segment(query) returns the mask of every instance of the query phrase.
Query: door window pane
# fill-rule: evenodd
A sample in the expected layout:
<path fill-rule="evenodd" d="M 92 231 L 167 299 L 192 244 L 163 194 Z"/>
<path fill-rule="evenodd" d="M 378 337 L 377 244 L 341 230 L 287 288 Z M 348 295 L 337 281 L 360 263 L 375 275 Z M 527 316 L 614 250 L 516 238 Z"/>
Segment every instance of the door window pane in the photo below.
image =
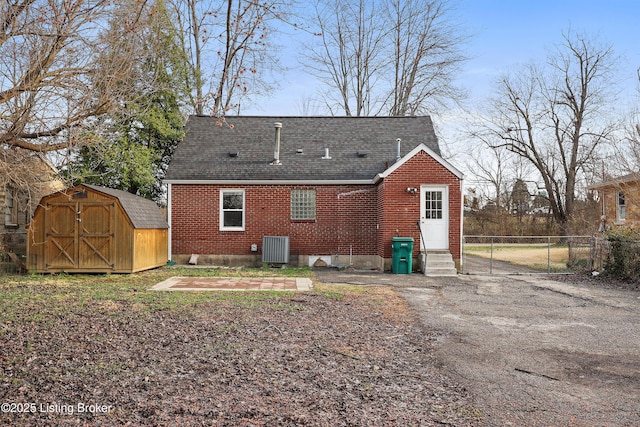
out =
<path fill-rule="evenodd" d="M 442 191 L 425 191 L 425 219 L 443 219 L 443 195 Z"/>

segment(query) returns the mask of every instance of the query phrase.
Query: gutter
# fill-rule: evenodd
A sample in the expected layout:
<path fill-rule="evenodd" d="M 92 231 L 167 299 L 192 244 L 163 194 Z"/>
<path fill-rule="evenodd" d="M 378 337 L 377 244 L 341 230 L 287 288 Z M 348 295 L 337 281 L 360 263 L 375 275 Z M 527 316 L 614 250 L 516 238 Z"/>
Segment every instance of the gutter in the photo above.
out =
<path fill-rule="evenodd" d="M 373 179 L 351 180 L 234 180 L 196 179 L 192 180 L 182 179 L 171 180 L 173 179 L 164 180 L 163 182 L 168 185 L 177 184 L 181 185 L 198 184 L 229 185 L 237 186 L 238 185 L 371 185 L 376 184 L 379 180 L 378 175 Z"/>

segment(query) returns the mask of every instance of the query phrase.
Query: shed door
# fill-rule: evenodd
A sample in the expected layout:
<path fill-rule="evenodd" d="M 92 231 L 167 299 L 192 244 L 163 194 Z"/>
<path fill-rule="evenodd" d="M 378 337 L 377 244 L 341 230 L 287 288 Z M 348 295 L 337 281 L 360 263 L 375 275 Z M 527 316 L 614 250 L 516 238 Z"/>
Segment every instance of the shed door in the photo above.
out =
<path fill-rule="evenodd" d="M 107 268 L 111 269 L 115 268 L 114 237 L 114 223 L 115 207 L 113 203 L 83 202 L 79 204 L 78 228 L 79 260 L 79 267 L 83 269 L 103 269 Z"/>
<path fill-rule="evenodd" d="M 74 269 L 78 267 L 77 222 L 77 208 L 76 203 L 62 203 L 60 204 L 47 204 L 45 214 L 46 245 L 45 249 L 46 269 Z"/>
<path fill-rule="evenodd" d="M 66 270 L 81 269 L 115 269 L 114 235 L 115 207 L 112 202 L 73 202 L 67 203 L 47 204 L 45 215 L 45 226 L 47 231 L 46 242 L 46 269 Z"/>
<path fill-rule="evenodd" d="M 449 235 L 448 186 L 441 186 L 423 185 L 421 188 L 421 195 L 420 202 L 421 206 L 420 229 L 422 234 L 420 245 L 421 249 L 432 250 L 441 250 L 448 249 L 449 245 L 448 235 Z"/>

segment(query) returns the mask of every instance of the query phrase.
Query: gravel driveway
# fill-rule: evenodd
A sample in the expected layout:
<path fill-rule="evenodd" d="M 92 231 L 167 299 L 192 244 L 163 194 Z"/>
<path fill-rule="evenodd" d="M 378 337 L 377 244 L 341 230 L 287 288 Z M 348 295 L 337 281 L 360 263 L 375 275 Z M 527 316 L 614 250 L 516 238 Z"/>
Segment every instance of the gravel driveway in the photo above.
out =
<path fill-rule="evenodd" d="M 607 288 L 586 284 L 555 281 L 545 276 L 521 275 L 514 276 L 462 275 L 451 278 L 426 278 L 420 275 L 352 274 L 337 274 L 334 280 L 350 283 L 395 285 L 415 310 L 425 327 L 438 334 L 437 357 L 443 368 L 475 396 L 475 405 L 481 412 L 486 426 L 640 426 L 640 292 Z M 333 281 L 327 277 L 319 277 L 324 281 Z"/>
<path fill-rule="evenodd" d="M 477 397 L 477 405 L 489 425 L 513 426 L 640 426 L 640 296 L 637 292 L 594 288 L 546 280 L 537 276 L 464 276 L 453 280 L 434 280 L 428 288 L 403 288 L 402 292 L 416 310 L 425 326 L 440 332 L 439 360 Z"/>

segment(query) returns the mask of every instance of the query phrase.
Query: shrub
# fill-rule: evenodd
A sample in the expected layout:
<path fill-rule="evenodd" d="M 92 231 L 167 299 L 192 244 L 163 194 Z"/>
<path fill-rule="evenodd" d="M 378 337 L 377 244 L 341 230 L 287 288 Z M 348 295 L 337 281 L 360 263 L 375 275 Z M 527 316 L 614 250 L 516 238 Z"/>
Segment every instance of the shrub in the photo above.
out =
<path fill-rule="evenodd" d="M 604 271 L 608 274 L 620 278 L 636 280 L 640 280 L 640 231 L 629 228 L 618 228 L 607 231 L 606 237 L 609 243 L 609 252 L 604 265 Z"/>

